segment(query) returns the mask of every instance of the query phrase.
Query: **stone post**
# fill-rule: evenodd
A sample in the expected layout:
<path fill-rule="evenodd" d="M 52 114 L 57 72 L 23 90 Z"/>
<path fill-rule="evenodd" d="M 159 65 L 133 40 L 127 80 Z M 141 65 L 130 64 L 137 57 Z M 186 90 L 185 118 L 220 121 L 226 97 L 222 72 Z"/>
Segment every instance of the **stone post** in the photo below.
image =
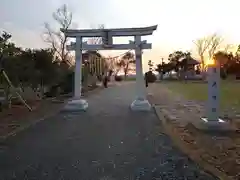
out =
<path fill-rule="evenodd" d="M 75 59 L 75 65 L 74 82 L 74 98 L 76 99 L 80 99 L 81 95 L 82 83 L 82 52 L 81 48 L 82 38 L 80 37 L 76 37 L 76 42 Z"/>
<path fill-rule="evenodd" d="M 146 99 L 146 89 L 145 91 L 146 87 L 144 85 L 144 77 L 142 67 L 142 58 L 141 41 L 141 36 L 136 36 L 135 39 L 135 43 L 137 46 L 136 50 L 135 48 L 136 64 L 136 91 L 137 99 L 142 99 L 142 100 Z"/>
<path fill-rule="evenodd" d="M 67 103 L 63 110 L 64 111 L 76 112 L 80 111 L 84 111 L 88 108 L 88 104 L 86 100 L 82 99 L 81 98 L 82 80 L 82 37 L 78 37 L 80 36 L 76 37 L 76 41 L 75 58 L 75 64 L 74 83 L 74 98 Z"/>
<path fill-rule="evenodd" d="M 207 113 L 207 117 L 208 121 L 219 121 L 219 108 L 220 100 L 219 102 L 220 84 L 220 69 L 218 65 L 212 65 L 210 66 L 209 66 L 207 71 L 208 77 L 208 96 Z"/>
<path fill-rule="evenodd" d="M 151 110 L 151 106 L 148 101 L 146 97 L 146 89 L 144 81 L 144 76 L 142 68 L 142 57 L 141 40 L 141 36 L 135 36 L 135 41 L 136 49 L 135 47 L 136 65 L 136 98 L 131 105 L 131 109 L 133 110 L 140 111 L 147 111 Z"/>
<path fill-rule="evenodd" d="M 208 131 L 234 131 L 236 130 L 234 126 L 233 126 L 228 122 L 221 119 L 220 120 L 219 113 L 219 108 L 220 100 L 219 102 L 220 96 L 220 69 L 219 65 L 215 64 L 213 65 L 209 65 L 208 68 L 207 73 L 208 87 L 208 91 L 207 110 L 207 117 L 202 117 L 200 121 L 197 121 L 193 120 L 192 122 L 195 127 L 201 130 Z"/>

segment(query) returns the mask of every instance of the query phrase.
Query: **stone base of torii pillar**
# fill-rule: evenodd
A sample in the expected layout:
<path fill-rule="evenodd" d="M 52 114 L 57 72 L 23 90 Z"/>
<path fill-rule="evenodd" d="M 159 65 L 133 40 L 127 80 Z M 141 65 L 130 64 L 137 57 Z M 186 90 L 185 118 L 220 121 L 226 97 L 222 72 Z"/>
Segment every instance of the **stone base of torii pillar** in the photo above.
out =
<path fill-rule="evenodd" d="M 63 111 L 74 112 L 86 111 L 88 107 L 88 104 L 86 100 L 82 99 L 78 98 L 80 99 L 73 99 L 68 102 L 63 109 Z"/>
<path fill-rule="evenodd" d="M 151 110 L 151 106 L 147 99 L 139 99 L 141 98 L 134 100 L 130 106 L 131 110 L 136 111 L 149 111 Z"/>

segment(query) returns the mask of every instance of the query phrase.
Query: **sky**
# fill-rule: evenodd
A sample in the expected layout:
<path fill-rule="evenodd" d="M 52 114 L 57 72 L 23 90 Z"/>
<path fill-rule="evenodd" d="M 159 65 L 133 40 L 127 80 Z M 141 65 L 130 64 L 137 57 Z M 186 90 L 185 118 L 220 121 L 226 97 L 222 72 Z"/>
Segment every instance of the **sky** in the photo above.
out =
<path fill-rule="evenodd" d="M 43 48 L 48 46 L 42 39 L 42 34 L 44 30 L 44 22 L 48 22 L 56 28 L 58 28 L 52 18 L 52 13 L 63 4 L 67 4 L 68 8 L 73 14 L 73 21 L 72 28 L 86 28 L 97 27 L 98 24 L 104 24 L 106 28 L 143 27 L 157 25 L 159 26 L 152 36 L 142 38 L 152 43 L 153 48 L 150 50 L 144 50 L 143 57 L 143 66 L 145 71 L 147 68 L 147 63 L 150 59 L 156 64 L 160 62 L 162 57 L 166 59 L 170 53 L 176 50 L 187 50 L 195 54 L 196 50 L 194 46 L 193 41 L 204 36 L 214 33 L 217 33 L 224 37 L 226 43 L 231 43 L 236 44 L 240 43 L 240 28 L 238 14 L 240 4 L 239 0 L 164 0 L 40 0 L 0 0 L 0 31 L 4 30 L 11 33 L 13 41 L 19 46 L 31 48 Z M 106 51 L 104 55 L 117 55 L 123 53 L 119 51 Z M 127 38 L 115 40 L 118 42 L 128 42 Z"/>

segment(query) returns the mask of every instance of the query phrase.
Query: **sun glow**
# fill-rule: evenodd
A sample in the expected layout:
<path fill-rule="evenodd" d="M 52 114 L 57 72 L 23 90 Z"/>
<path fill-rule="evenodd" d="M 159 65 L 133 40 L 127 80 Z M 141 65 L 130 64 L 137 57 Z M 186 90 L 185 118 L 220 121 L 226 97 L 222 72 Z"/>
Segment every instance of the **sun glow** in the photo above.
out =
<path fill-rule="evenodd" d="M 214 65 L 215 63 L 214 59 L 206 59 L 208 60 L 204 63 L 207 65 Z"/>

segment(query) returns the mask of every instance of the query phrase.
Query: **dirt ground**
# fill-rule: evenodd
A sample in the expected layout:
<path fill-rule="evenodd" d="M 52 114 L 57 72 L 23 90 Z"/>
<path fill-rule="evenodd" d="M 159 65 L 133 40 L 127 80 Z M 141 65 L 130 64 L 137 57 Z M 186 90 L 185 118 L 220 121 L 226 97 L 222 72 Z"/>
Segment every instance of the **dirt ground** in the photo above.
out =
<path fill-rule="evenodd" d="M 168 89 L 164 83 L 154 83 L 156 84 L 151 84 L 148 90 L 149 92 L 149 99 L 151 103 L 155 105 L 156 113 L 163 117 L 163 122 L 165 126 L 166 132 L 171 136 L 178 146 L 194 160 L 206 169 L 210 171 L 222 179 L 232 179 L 236 180 L 240 179 L 240 140 L 239 127 L 240 118 L 236 116 L 226 120 L 228 121 L 238 128 L 238 130 L 230 133 L 222 133 L 218 134 L 214 133 L 207 133 L 196 129 L 190 122 L 194 120 L 198 120 L 205 115 L 205 107 L 201 104 L 199 102 L 191 101 L 185 99 L 172 92 Z"/>
<path fill-rule="evenodd" d="M 15 132 L 18 129 L 28 125 L 37 121 L 40 119 L 50 115 L 57 112 L 62 105 L 63 107 L 63 103 L 54 103 L 52 100 L 48 99 L 49 100 L 44 100 L 27 103 L 32 107 L 33 111 L 31 113 L 28 109 L 22 105 L 13 105 L 11 109 L 6 110 L 0 113 L 0 138 L 3 138 L 8 135 Z"/>
<path fill-rule="evenodd" d="M 28 102 L 28 106 L 32 107 L 33 111 L 31 112 L 25 107 L 22 105 L 13 105 L 11 109 L 6 110 L 0 113 L 0 140 L 4 139 L 10 135 L 15 135 L 18 131 L 26 128 L 30 125 L 35 123 L 45 118 L 55 114 L 63 107 L 65 102 L 71 97 L 69 96 L 61 96 L 61 97 L 53 99 L 54 98 L 43 99 L 45 100 L 40 100 L 32 102 Z M 88 91 L 84 92 L 83 91 L 83 96 L 87 96 L 101 88 L 103 88 L 98 86 L 94 89 L 89 89 Z"/>

